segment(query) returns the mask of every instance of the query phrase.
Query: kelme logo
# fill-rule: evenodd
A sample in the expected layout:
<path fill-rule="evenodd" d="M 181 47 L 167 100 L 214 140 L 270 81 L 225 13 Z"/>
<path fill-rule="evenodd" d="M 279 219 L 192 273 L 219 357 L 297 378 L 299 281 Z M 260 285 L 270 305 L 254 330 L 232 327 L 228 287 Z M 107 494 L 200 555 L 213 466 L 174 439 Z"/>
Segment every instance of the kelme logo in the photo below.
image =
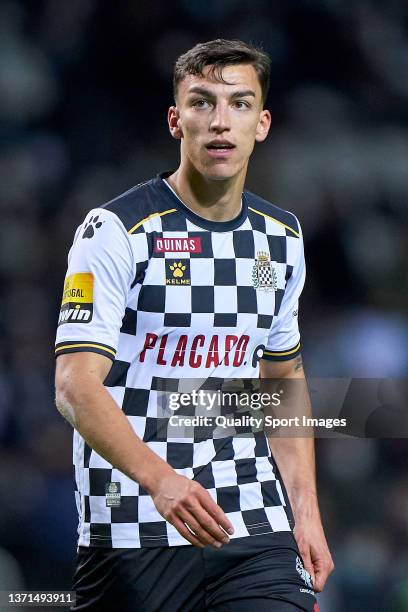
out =
<path fill-rule="evenodd" d="M 166 260 L 166 285 L 183 285 L 187 286 L 191 285 L 190 268 L 190 259 L 170 260 Z"/>

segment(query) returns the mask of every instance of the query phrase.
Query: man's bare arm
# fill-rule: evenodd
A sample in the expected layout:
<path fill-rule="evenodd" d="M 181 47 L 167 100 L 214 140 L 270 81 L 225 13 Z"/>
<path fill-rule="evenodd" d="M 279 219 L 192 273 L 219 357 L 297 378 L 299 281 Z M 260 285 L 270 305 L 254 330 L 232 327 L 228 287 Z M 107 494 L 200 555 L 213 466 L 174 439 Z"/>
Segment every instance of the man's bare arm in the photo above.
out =
<path fill-rule="evenodd" d="M 295 519 L 294 533 L 306 568 L 312 576 L 316 592 L 322 590 L 329 574 L 333 571 L 334 565 L 328 548 L 321 521 L 317 496 L 314 440 L 311 428 L 304 428 L 294 427 L 283 436 L 272 435 L 268 436 L 270 447 L 284 482 Z M 262 378 L 277 379 L 283 382 L 287 379 L 286 390 L 291 399 L 286 400 L 286 406 L 290 403 L 288 416 L 311 416 L 311 406 L 303 369 L 302 358 L 298 357 L 284 362 L 274 362 L 261 360 L 260 371 Z M 281 405 L 282 413 L 276 415 L 285 418 L 285 399 Z"/>
<path fill-rule="evenodd" d="M 206 490 L 196 482 L 177 474 L 171 466 L 157 455 L 137 436 L 126 417 L 103 385 L 105 379 L 111 367 L 111 360 L 101 355 L 88 351 L 62 355 L 57 358 L 56 375 L 56 405 L 60 412 L 82 436 L 93 449 L 115 467 L 146 489 L 152 497 L 158 511 L 167 520 L 191 543 L 200 547 L 211 544 L 217 547 L 228 541 L 225 531 L 231 532 L 232 526 L 222 510 L 214 501 Z"/>
<path fill-rule="evenodd" d="M 284 392 L 281 398 L 281 406 L 273 409 L 278 418 L 289 418 L 298 417 L 300 425 L 284 428 L 283 432 L 268 436 L 270 444 L 288 490 L 288 494 L 292 505 L 296 505 L 299 499 L 299 493 L 310 495 L 311 500 L 317 500 L 314 442 L 312 428 L 301 427 L 301 415 L 311 416 L 311 405 L 303 370 L 302 357 L 298 356 L 294 359 L 282 362 L 274 362 L 261 360 L 260 367 L 261 377 L 283 382 Z"/>

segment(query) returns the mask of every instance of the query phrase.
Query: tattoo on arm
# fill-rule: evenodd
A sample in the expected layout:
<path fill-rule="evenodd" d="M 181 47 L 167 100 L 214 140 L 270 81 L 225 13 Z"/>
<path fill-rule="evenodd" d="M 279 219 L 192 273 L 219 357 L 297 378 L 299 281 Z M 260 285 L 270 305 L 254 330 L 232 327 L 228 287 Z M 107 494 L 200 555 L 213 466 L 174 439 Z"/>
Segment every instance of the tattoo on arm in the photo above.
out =
<path fill-rule="evenodd" d="M 295 360 L 294 371 L 297 372 L 298 372 L 303 369 L 303 364 L 302 357 L 300 354 Z"/>

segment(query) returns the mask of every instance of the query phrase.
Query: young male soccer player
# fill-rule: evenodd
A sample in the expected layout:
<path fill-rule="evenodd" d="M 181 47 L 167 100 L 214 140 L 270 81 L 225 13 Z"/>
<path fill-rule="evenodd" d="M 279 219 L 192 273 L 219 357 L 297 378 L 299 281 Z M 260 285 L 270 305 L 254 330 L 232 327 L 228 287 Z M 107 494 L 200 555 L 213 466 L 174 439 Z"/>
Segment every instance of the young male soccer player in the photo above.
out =
<path fill-rule="evenodd" d="M 295 216 L 244 190 L 248 161 L 256 142 L 265 140 L 272 119 L 263 106 L 268 90 L 270 60 L 266 54 L 239 41 L 216 40 L 195 46 L 177 60 L 174 77 L 175 105 L 168 110 L 170 134 L 180 141 L 180 167 L 136 187 L 103 206 L 92 210 L 78 229 L 70 253 L 57 337 L 57 407 L 74 428 L 74 458 L 79 527 L 78 558 L 74 582 L 77 598 L 75 609 L 153 611 L 201 610 L 290 612 L 318 610 L 314 591 L 321 591 L 333 566 L 321 523 L 316 493 L 313 442 L 311 438 L 271 438 L 269 446 L 264 431 L 245 436 L 173 437 L 169 425 L 171 414 L 160 402 L 161 380 L 177 383 L 184 379 L 302 378 L 297 308 L 305 276 L 301 229 Z"/>

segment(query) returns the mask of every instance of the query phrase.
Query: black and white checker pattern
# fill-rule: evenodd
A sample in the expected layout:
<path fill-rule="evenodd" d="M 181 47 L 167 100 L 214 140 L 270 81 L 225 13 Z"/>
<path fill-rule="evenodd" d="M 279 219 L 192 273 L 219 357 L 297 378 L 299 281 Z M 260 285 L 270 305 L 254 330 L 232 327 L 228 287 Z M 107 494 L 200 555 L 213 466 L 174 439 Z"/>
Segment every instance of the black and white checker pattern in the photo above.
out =
<path fill-rule="evenodd" d="M 159 380 L 173 381 L 175 391 L 179 390 L 179 381 L 185 379 L 256 378 L 259 366 L 254 354 L 262 347 L 275 348 L 271 343 L 275 324 L 279 330 L 279 319 L 287 286 L 298 263 L 301 246 L 298 233 L 260 210 L 255 211 L 244 202 L 245 212 L 239 225 L 225 231 L 218 224 L 212 229 L 172 201 L 174 211 L 148 215 L 129 237 L 135 265 L 133 279 L 128 293 L 118 340 L 109 344 L 117 349 L 116 358 L 105 384 L 114 399 L 123 410 L 137 435 L 178 472 L 201 483 L 226 513 L 235 528 L 234 538 L 291 529 L 290 514 L 281 482 L 277 477 L 264 433 L 243 437 L 214 437 L 211 426 L 207 437 L 186 431 L 181 435 L 169 426 L 169 414 L 163 402 Z M 150 496 L 137 484 L 116 470 L 86 444 L 76 431 L 74 441 L 74 457 L 79 515 L 79 545 L 111 547 L 142 547 L 182 545 L 187 543 L 177 531 L 159 515 Z M 154 245 L 158 238 L 200 238 L 202 252 L 155 252 Z M 190 285 L 166 285 L 166 264 L 188 263 Z M 121 502 L 119 507 L 106 506 L 105 487 L 108 482 L 120 482 Z M 258 267 L 259 288 L 255 288 L 253 274 L 259 252 L 269 254 L 268 264 Z M 238 339 L 247 338 L 242 360 L 236 357 L 239 366 L 234 366 L 234 352 Z M 146 350 L 145 343 L 150 333 L 151 345 Z M 289 338 L 285 347 L 295 346 Z M 271 265 L 276 282 L 274 286 Z"/>
<path fill-rule="evenodd" d="M 277 314 L 284 291 L 286 279 L 287 263 L 278 260 L 273 263 L 278 279 L 277 291 L 272 290 L 271 269 L 267 266 L 260 266 L 262 285 L 270 286 L 270 290 L 261 292 L 255 290 L 253 282 L 253 269 L 258 251 L 268 251 L 272 238 L 253 230 L 248 220 L 237 230 L 231 232 L 228 240 L 224 234 L 199 231 L 189 220 L 180 219 L 179 230 L 173 220 L 173 231 L 161 232 L 152 231 L 153 237 L 150 242 L 156 237 L 185 237 L 192 236 L 201 238 L 202 253 L 153 253 L 144 277 L 144 281 L 134 307 L 140 317 L 149 312 L 157 324 L 163 327 L 185 327 L 190 329 L 199 328 L 211 329 L 215 327 L 258 329 L 270 330 L 273 320 L 273 316 Z M 191 278 L 191 286 L 166 286 L 162 283 L 165 276 L 165 263 L 167 259 L 181 263 L 188 258 Z M 278 243 L 274 250 L 281 252 L 282 244 L 278 237 Z M 172 215 L 163 218 L 168 222 Z M 161 220 L 154 220 L 156 226 Z M 191 231 L 182 231 L 186 228 Z"/>
<path fill-rule="evenodd" d="M 235 530 L 234 537 L 242 537 L 290 529 L 281 483 L 276 479 L 268 458 L 268 451 L 262 434 L 255 434 L 253 438 L 226 438 L 218 440 L 208 440 L 192 444 L 181 442 L 151 442 L 151 448 L 171 465 L 179 473 L 195 479 L 207 489 L 213 498 L 225 511 Z M 117 547 L 148 547 L 187 544 L 174 528 L 164 520 L 157 511 L 151 498 L 141 487 L 107 464 L 91 450 L 82 472 L 83 491 L 81 495 L 81 508 L 79 532 L 81 545 Z M 117 508 L 107 508 L 105 498 L 105 486 L 106 482 L 121 482 L 121 506 Z"/>

